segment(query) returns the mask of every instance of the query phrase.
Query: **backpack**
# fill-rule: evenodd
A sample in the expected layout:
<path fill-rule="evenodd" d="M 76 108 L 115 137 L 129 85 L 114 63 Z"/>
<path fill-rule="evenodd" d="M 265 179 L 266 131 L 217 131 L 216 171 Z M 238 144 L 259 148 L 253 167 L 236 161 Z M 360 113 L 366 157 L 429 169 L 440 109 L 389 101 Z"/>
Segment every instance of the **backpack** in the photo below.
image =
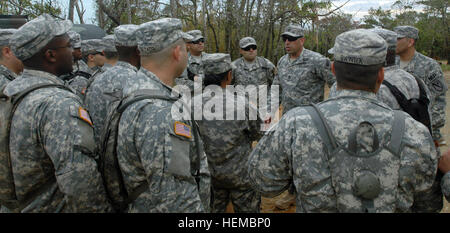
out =
<path fill-rule="evenodd" d="M 43 192 L 57 179 L 54 177 L 48 181 L 38 189 L 29 194 L 24 199 L 20 200 L 17 199 L 15 188 L 14 178 L 12 170 L 10 150 L 10 129 L 15 111 L 23 99 L 25 97 L 30 93 L 38 89 L 55 87 L 68 90 L 72 92 L 71 89 L 63 85 L 57 84 L 41 84 L 43 83 L 34 85 L 11 97 L 5 95 L 2 90 L 0 94 L 0 204 L 11 210 L 20 210 L 26 207 L 32 201 Z"/>
<path fill-rule="evenodd" d="M 362 122 L 350 132 L 348 140 L 348 147 L 339 145 L 324 117 L 315 104 L 305 107 L 319 132 L 321 139 L 325 145 L 327 158 L 330 171 L 332 187 L 336 196 L 336 209 L 340 212 L 394 212 L 396 209 L 396 198 L 398 191 L 398 182 L 400 163 L 400 154 L 403 147 L 402 140 L 405 129 L 405 117 L 401 111 L 394 111 L 394 117 L 392 131 L 389 139 L 388 134 L 383 135 L 385 143 L 380 143 L 376 130 L 370 122 L 366 121 Z M 373 139 L 374 151 L 369 153 L 357 152 L 357 132 L 363 123 L 373 128 Z M 387 177 L 384 171 L 386 170 L 390 172 Z"/>
<path fill-rule="evenodd" d="M 432 132 L 430 116 L 428 112 L 428 107 L 430 102 L 426 95 L 425 90 L 421 83 L 416 78 L 416 81 L 419 87 L 420 93 L 419 99 L 415 98 L 407 99 L 401 91 L 396 87 L 384 79 L 383 84 L 387 86 L 396 99 L 402 110 L 407 113 L 416 120 L 420 122 L 426 126 L 432 135 Z"/>
<path fill-rule="evenodd" d="M 97 153 L 99 156 L 99 161 L 98 161 L 100 173 L 102 174 L 104 184 L 107 195 L 116 212 L 124 212 L 129 204 L 133 202 L 138 196 L 148 189 L 148 183 L 144 182 L 136 188 L 132 192 L 128 193 L 125 186 L 121 170 L 120 169 L 117 156 L 117 147 L 119 130 L 119 126 L 122 114 L 132 104 L 145 99 L 161 99 L 173 102 L 177 101 L 179 99 L 166 96 L 161 93 L 157 90 L 139 90 L 124 98 L 115 106 L 107 117 L 104 128 L 102 130 L 100 141 L 100 145 Z"/>

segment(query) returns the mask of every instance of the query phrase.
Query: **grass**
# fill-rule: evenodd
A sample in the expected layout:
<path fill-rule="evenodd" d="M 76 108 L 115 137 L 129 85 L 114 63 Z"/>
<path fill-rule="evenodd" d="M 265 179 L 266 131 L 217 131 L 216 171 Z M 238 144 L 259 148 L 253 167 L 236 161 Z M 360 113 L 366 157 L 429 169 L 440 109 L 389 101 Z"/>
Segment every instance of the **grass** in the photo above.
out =
<path fill-rule="evenodd" d="M 443 72 L 445 72 L 450 71 L 450 65 L 446 63 L 448 62 L 445 61 L 440 61 L 441 67 Z"/>

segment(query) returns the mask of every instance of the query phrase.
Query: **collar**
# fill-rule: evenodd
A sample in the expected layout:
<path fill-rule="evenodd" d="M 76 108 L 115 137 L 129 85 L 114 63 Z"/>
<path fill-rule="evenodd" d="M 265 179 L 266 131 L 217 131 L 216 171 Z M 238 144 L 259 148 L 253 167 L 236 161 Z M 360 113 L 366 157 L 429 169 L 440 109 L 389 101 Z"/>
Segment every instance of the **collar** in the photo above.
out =
<path fill-rule="evenodd" d="M 17 75 L 6 67 L 7 66 L 1 65 L 0 66 L 0 74 L 2 74 L 8 79 L 11 81 L 17 77 Z"/>
<path fill-rule="evenodd" d="M 23 73 L 22 74 L 22 78 L 32 77 L 36 77 L 45 79 L 57 84 L 64 84 L 64 81 L 59 78 L 56 76 L 50 73 L 43 71 L 28 69 L 24 69 Z"/>
<path fill-rule="evenodd" d="M 116 64 L 116 66 L 119 66 L 125 68 L 130 69 L 136 72 L 138 71 L 138 68 L 134 66 L 127 62 L 123 61 L 118 61 Z"/>
<path fill-rule="evenodd" d="M 167 94 L 171 96 L 180 97 L 181 95 L 178 91 L 167 85 L 162 82 L 155 74 L 148 70 L 142 67 L 141 68 L 139 71 L 143 73 L 145 77 L 147 77 L 155 86 L 156 84 L 156 89 L 162 90 L 165 94 Z"/>
<path fill-rule="evenodd" d="M 377 97 L 375 93 L 366 91 L 359 90 L 343 89 L 338 91 L 337 92 L 334 98 L 347 97 L 354 97 L 359 98 L 361 97 L 374 100 L 377 100 Z"/>

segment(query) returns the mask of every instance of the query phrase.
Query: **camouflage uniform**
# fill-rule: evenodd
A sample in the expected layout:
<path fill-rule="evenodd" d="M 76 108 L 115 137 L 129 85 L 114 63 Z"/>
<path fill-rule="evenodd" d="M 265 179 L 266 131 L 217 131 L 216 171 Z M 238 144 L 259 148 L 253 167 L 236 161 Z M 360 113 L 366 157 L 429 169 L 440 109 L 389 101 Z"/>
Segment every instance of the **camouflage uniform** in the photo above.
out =
<path fill-rule="evenodd" d="M 303 50 L 297 60 L 291 61 L 289 53 L 285 55 L 278 61 L 277 68 L 277 74 L 274 79 L 272 85 L 279 85 L 280 89 L 280 102 L 283 107 L 283 114 L 295 107 L 312 103 L 317 103 L 324 100 L 324 86 L 326 82 L 330 86 L 336 81 L 331 71 L 331 63 L 329 59 L 316 52 L 303 48 Z M 292 27 L 288 26 L 285 33 L 290 32 L 303 36 L 303 31 Z"/>
<path fill-rule="evenodd" d="M 213 194 L 212 207 L 212 212 L 225 212 L 229 201 L 232 201 L 235 212 L 252 212 L 256 213 L 260 211 L 260 194 L 254 191 L 251 186 L 248 177 L 246 164 L 250 153 L 252 149 L 251 146 L 253 141 L 257 140 L 261 137 L 260 130 L 261 120 L 250 120 L 249 113 L 249 105 L 244 96 L 238 96 L 235 100 L 235 93 L 228 91 L 217 86 L 207 86 L 203 95 L 196 96 L 193 100 L 194 105 L 201 105 L 205 106 L 206 103 L 216 106 L 222 106 L 223 110 L 223 120 L 206 120 L 204 116 L 202 120 L 197 121 L 204 144 L 212 179 Z M 230 62 L 230 56 L 223 54 L 210 54 L 209 58 L 204 60 L 205 68 L 205 74 L 221 74 L 231 69 Z M 226 120 L 226 115 L 231 113 L 236 117 L 238 111 L 246 111 L 245 119 L 241 120 Z M 223 95 L 211 97 L 212 87 L 216 87 L 223 92 Z M 228 103 L 224 100 L 232 100 Z M 226 109 L 228 105 L 232 109 Z"/>
<path fill-rule="evenodd" d="M 104 52 L 112 52 L 117 53 L 117 50 L 115 46 L 115 40 L 114 35 L 108 35 L 104 37 L 103 36 L 102 40 L 104 47 Z M 102 67 L 102 68 L 105 72 L 106 70 L 113 67 L 113 65 L 108 63 L 105 63 Z"/>
<path fill-rule="evenodd" d="M 73 48 L 76 49 L 81 49 L 81 37 L 79 33 L 73 31 L 69 31 L 68 34 L 70 38 L 70 42 Z M 80 66 L 79 62 L 82 61 L 82 60 L 78 61 L 74 61 L 73 64 L 73 69 L 72 73 L 74 73 L 80 70 Z M 86 72 L 85 70 L 84 72 Z"/>
<path fill-rule="evenodd" d="M 210 175 L 206 158 L 201 143 L 199 148 L 195 143 L 192 127 L 196 127 L 189 121 L 175 121 L 171 112 L 173 103 L 166 100 L 156 99 L 139 101 L 129 106 L 122 115 L 119 128 L 117 155 L 127 191 L 133 190 L 144 182 L 148 182 L 150 188 L 141 194 L 136 200 L 129 205 L 128 212 L 209 212 L 210 198 Z M 177 19 L 162 19 L 141 24 L 137 32 L 138 47 L 142 56 L 160 51 L 169 46 L 182 37 L 187 39 L 191 37 L 181 32 L 181 21 Z M 164 84 L 151 72 L 142 67 L 138 72 L 136 77 L 127 81 L 127 85 L 124 89 L 124 95 L 128 95 L 133 92 L 140 89 L 152 89 L 170 98 L 172 92 L 172 88 Z M 198 184 L 192 174 L 196 174 L 196 168 L 199 163 L 199 180 Z M 186 132 L 183 136 L 178 130 L 183 123 Z M 199 159 L 197 152 L 202 156 Z"/>
<path fill-rule="evenodd" d="M 44 191 L 33 197 L 31 203 L 20 212 L 108 212 L 112 209 L 107 202 L 101 176 L 97 169 L 97 164 L 92 156 L 93 148 L 93 132 L 87 112 L 83 108 L 80 99 L 72 92 L 58 88 L 45 88 L 33 92 L 27 95 L 18 106 L 13 117 L 10 134 L 10 149 L 16 194 L 20 200 L 42 187 L 47 187 Z M 55 21 L 51 16 L 44 14 L 22 26 L 13 37 L 15 43 L 12 48 L 17 57 L 22 61 L 31 57 L 45 46 L 56 35 L 61 35 L 67 32 L 72 25 L 70 21 Z M 26 69 L 21 76 L 7 85 L 5 92 L 8 96 L 13 96 L 26 88 L 39 83 L 46 83 L 63 84 L 62 80 L 47 72 Z"/>
<path fill-rule="evenodd" d="M 413 57 L 403 69 L 409 73 L 422 80 L 427 85 L 432 97 L 430 100 L 432 104 L 432 127 L 434 140 L 443 140 L 440 130 L 445 124 L 446 92 L 448 88 L 441 68 L 438 63 L 434 60 L 416 51 Z M 418 30 L 408 26 L 400 26 L 393 29 L 398 33 L 398 38 L 409 37 L 407 38 L 418 39 Z M 396 64 L 400 65 L 400 59 L 397 55 Z"/>
<path fill-rule="evenodd" d="M 92 80 L 98 75 L 104 72 L 104 68 L 103 70 L 102 67 L 94 66 L 95 67 L 88 68 L 88 69 L 87 73 L 91 74 L 91 76 L 88 80 L 87 78 L 80 75 L 78 75 L 67 81 L 67 85 L 75 90 L 78 96 L 84 101 L 86 89 L 91 81 L 90 82 L 91 78 Z M 98 39 L 92 39 L 90 40 L 86 40 L 82 41 L 82 51 L 83 55 L 95 52 L 102 52 L 104 48 L 102 44 L 102 40 Z"/>
<path fill-rule="evenodd" d="M 292 185 L 296 188 L 297 212 L 336 212 L 342 208 L 359 209 L 362 205 L 360 200 L 338 195 L 340 191 L 333 188 L 331 172 L 328 164 L 333 162 L 335 155 L 326 153 L 327 149 L 316 127 L 307 111 L 300 106 L 285 114 L 278 124 L 264 136 L 250 156 L 249 163 L 249 171 L 250 177 L 256 188 L 268 196 L 275 196 Z M 384 187 L 388 185 L 396 189 L 395 194 L 382 198 L 376 199 L 374 205 L 380 212 L 439 211 L 440 207 L 428 205 L 429 190 L 432 185 L 437 167 L 437 154 L 430 135 L 425 126 L 419 124 L 405 113 L 398 112 L 405 116 L 405 131 L 403 135 L 398 168 L 393 168 L 388 164 L 378 172 Z M 394 112 L 387 106 L 377 100 L 374 93 L 358 90 L 343 90 L 338 92 L 336 97 L 320 103 L 318 107 L 325 117 L 338 144 L 347 147 L 349 132 L 361 122 L 367 121 L 371 122 L 378 133 L 381 144 L 390 140 Z M 356 58 L 354 61 L 361 65 L 379 64 L 386 55 L 386 46 L 383 39 L 377 35 L 366 30 L 361 29 L 344 33 L 338 36 L 333 51 L 336 61 L 345 61 L 351 57 Z M 358 151 L 369 153 L 374 151 L 373 136 L 373 131 L 362 130 L 358 134 Z M 385 157 L 379 162 L 390 161 L 389 157 Z M 339 202 L 344 198 L 347 202 Z"/>
<path fill-rule="evenodd" d="M 96 141 L 100 140 L 101 132 L 107 115 L 112 104 L 114 103 L 118 103 L 123 96 L 123 88 L 126 83 L 126 79 L 135 78 L 138 68 L 127 62 L 122 61 L 118 61 L 116 65 L 98 76 L 92 83 L 86 93 L 85 103 L 94 123 L 94 133 Z M 115 29 L 116 43 L 117 45 L 131 47 L 137 46 L 137 44 L 135 32 L 138 26 L 136 25 L 121 25 Z"/>
<path fill-rule="evenodd" d="M 4 65 L 0 65 L 0 91 L 11 81 L 15 79 L 17 75 L 6 67 Z M 4 46 L 9 46 L 9 40 L 13 33 L 14 33 L 18 30 L 15 29 L 0 29 L 0 48 Z"/>
<path fill-rule="evenodd" d="M 446 199 L 450 202 L 450 172 L 447 172 L 444 176 L 441 181 L 441 185 L 442 191 Z"/>

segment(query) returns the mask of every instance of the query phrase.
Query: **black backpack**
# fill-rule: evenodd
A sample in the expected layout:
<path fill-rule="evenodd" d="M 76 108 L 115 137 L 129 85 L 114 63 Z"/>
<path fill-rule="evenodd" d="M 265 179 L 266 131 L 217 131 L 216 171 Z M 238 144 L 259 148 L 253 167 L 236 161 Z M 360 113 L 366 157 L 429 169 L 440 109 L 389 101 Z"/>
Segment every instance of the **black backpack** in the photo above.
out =
<path fill-rule="evenodd" d="M 125 186 L 121 170 L 119 166 L 116 149 L 117 149 L 119 125 L 122 114 L 132 104 L 145 99 L 161 99 L 174 102 L 179 99 L 166 96 L 161 93 L 157 90 L 146 90 L 139 90 L 128 96 L 123 98 L 117 105 L 113 107 L 113 111 L 108 114 L 104 128 L 102 130 L 100 141 L 100 146 L 97 152 L 99 159 L 98 163 L 100 172 L 102 175 L 105 188 L 108 197 L 116 212 L 124 212 L 129 204 L 133 202 L 138 196 L 148 189 L 148 183 L 146 182 L 140 185 L 132 192 L 128 193 Z"/>
<path fill-rule="evenodd" d="M 11 157 L 9 148 L 10 146 L 10 130 L 13 117 L 16 109 L 23 99 L 25 97 L 30 93 L 36 90 L 44 88 L 50 88 L 54 87 L 68 90 L 72 93 L 72 90 L 64 85 L 56 84 L 39 84 L 27 88 L 19 93 L 11 97 L 5 95 L 2 90 L 0 94 L 0 204 L 13 211 L 19 211 L 27 206 L 32 201 L 43 192 L 46 191 L 49 186 L 55 182 L 56 178 L 54 177 L 47 181 L 46 183 L 36 190 L 30 193 L 23 199 L 19 200 L 17 197 L 15 188 L 14 177 L 12 172 Z"/>
<path fill-rule="evenodd" d="M 407 99 L 399 89 L 384 79 L 383 84 L 387 86 L 396 99 L 402 110 L 407 113 L 413 118 L 426 126 L 432 135 L 432 132 L 430 116 L 428 112 L 428 108 L 430 101 L 426 95 L 425 90 L 420 81 L 416 80 L 419 87 L 420 93 L 419 99 L 415 98 Z"/>

